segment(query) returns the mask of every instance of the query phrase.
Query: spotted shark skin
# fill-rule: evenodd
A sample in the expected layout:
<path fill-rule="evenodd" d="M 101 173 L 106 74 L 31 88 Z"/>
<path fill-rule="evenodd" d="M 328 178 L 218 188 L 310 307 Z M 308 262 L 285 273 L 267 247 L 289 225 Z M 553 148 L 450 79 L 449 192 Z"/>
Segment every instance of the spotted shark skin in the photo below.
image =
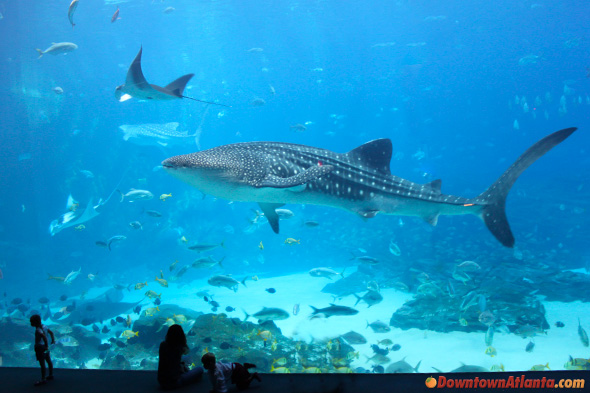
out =
<path fill-rule="evenodd" d="M 344 209 L 355 213 L 364 218 L 370 218 L 378 214 L 418 216 L 435 226 L 440 215 L 475 215 L 480 217 L 494 236 L 506 247 L 513 247 L 514 239 L 504 209 L 507 194 L 519 175 L 535 161 L 572 134 L 577 128 L 569 128 L 555 132 L 537 142 L 518 158 L 486 191 L 473 199 L 441 193 L 441 181 L 437 180 L 424 184 L 415 183 L 391 174 L 390 167 L 392 144 L 389 139 L 378 139 L 364 144 L 346 153 L 338 153 L 316 147 L 276 142 L 250 142 L 225 145 L 190 154 L 171 157 L 162 162 L 163 167 L 172 175 L 210 195 L 234 201 L 258 202 L 274 231 L 279 233 L 279 221 L 275 209 L 287 203 L 324 205 Z"/>

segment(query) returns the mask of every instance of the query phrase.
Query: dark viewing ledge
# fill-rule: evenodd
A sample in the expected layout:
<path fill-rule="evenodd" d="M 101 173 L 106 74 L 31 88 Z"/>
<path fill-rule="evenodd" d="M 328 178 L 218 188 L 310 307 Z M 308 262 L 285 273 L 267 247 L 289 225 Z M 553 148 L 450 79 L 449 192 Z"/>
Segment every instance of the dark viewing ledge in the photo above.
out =
<path fill-rule="evenodd" d="M 0 367 L 0 393 L 39 392 L 82 393 L 135 393 L 162 392 L 157 382 L 155 371 L 87 370 L 73 369 L 55 369 L 55 379 L 42 386 L 37 387 L 32 384 L 40 378 L 40 368 L 22 368 Z M 261 374 L 263 381 L 259 384 L 255 380 L 247 391 L 254 393 L 276 392 L 283 393 L 336 393 L 417 392 L 454 391 L 467 392 L 475 389 L 459 389 L 441 388 L 428 389 L 425 385 L 425 381 L 430 374 Z M 526 379 L 552 378 L 558 381 L 562 379 L 584 379 L 590 384 L 590 371 L 553 371 L 546 372 L 476 373 L 464 373 L 442 374 L 447 379 L 480 378 L 494 379 L 525 376 Z M 209 382 L 205 377 L 201 382 L 173 391 L 178 392 L 189 392 L 208 393 L 211 387 Z M 476 389 L 482 391 L 500 391 L 511 392 L 516 389 Z M 588 391 L 590 385 L 586 384 L 585 389 L 567 389 L 567 391 Z M 556 390 L 555 389 L 525 389 L 535 392 Z M 232 384 L 229 391 L 233 393 L 237 391 Z M 441 374 L 432 374 L 437 380 Z"/>

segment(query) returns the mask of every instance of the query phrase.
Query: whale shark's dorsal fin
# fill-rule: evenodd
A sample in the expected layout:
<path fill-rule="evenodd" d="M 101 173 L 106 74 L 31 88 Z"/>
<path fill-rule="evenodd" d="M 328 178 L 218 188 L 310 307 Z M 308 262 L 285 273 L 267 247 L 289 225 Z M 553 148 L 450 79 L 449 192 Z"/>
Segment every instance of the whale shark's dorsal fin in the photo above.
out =
<path fill-rule="evenodd" d="M 378 139 L 366 143 L 348 152 L 347 155 L 357 159 L 363 163 L 385 175 L 391 175 L 390 168 L 390 163 L 392 155 L 392 143 L 390 139 Z"/>

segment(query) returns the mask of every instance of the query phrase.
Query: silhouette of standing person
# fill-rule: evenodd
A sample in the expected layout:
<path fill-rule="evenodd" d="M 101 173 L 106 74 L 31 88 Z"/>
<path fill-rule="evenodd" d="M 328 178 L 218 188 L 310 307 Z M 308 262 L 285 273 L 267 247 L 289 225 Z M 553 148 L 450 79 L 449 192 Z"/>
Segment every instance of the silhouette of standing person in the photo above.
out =
<path fill-rule="evenodd" d="M 45 384 L 47 380 L 53 380 L 53 364 L 50 356 L 49 347 L 49 341 L 47 337 L 48 333 L 51 337 L 51 344 L 55 344 L 55 338 L 53 333 L 46 325 L 42 324 L 40 315 L 36 314 L 30 317 L 30 325 L 35 328 L 35 342 L 34 347 L 36 358 L 39 362 L 41 369 L 41 380 L 37 381 L 34 385 L 37 386 Z M 46 361 L 47 362 L 49 374 L 46 378 Z"/>
<path fill-rule="evenodd" d="M 160 344 L 159 351 L 158 376 L 158 381 L 163 389 L 172 389 L 190 384 L 199 381 L 204 373 L 204 368 L 197 366 L 190 370 L 182 359 L 183 355 L 187 355 L 189 352 L 185 333 L 180 325 L 175 324 L 170 326 L 167 332 L 165 340 Z"/>

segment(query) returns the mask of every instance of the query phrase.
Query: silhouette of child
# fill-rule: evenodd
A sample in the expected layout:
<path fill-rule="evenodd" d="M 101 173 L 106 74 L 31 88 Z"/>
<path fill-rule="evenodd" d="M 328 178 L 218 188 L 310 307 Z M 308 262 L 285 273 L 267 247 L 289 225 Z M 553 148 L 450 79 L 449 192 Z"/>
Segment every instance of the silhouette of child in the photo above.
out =
<path fill-rule="evenodd" d="M 170 326 L 167 332 L 165 340 L 160 344 L 159 351 L 158 376 L 158 381 L 163 389 L 172 389 L 199 381 L 204 372 L 203 367 L 197 366 L 189 370 L 182 359 L 183 355 L 187 355 L 189 352 L 185 333 L 180 325 L 175 324 Z"/>
<path fill-rule="evenodd" d="M 51 344 L 55 344 L 55 339 L 54 334 L 46 325 L 42 324 L 40 315 L 36 314 L 30 317 L 30 325 L 35 328 L 35 342 L 34 349 L 36 354 L 36 358 L 39 362 L 41 369 L 41 374 L 42 378 L 33 385 L 37 386 L 45 384 L 47 380 L 53 380 L 53 364 L 50 356 L 49 347 L 49 342 L 47 337 L 48 333 L 51 337 Z M 49 374 L 46 378 L 46 369 L 45 362 L 47 362 Z"/>
<path fill-rule="evenodd" d="M 239 390 L 243 390 L 249 387 L 250 383 L 254 379 L 261 381 L 258 373 L 250 374 L 247 369 L 257 367 L 253 364 L 247 363 L 243 365 L 239 363 L 228 363 L 216 362 L 216 356 L 212 353 L 208 352 L 202 356 L 201 360 L 205 369 L 206 369 L 213 388 L 210 393 L 227 393 L 227 381 L 231 381 Z"/>

